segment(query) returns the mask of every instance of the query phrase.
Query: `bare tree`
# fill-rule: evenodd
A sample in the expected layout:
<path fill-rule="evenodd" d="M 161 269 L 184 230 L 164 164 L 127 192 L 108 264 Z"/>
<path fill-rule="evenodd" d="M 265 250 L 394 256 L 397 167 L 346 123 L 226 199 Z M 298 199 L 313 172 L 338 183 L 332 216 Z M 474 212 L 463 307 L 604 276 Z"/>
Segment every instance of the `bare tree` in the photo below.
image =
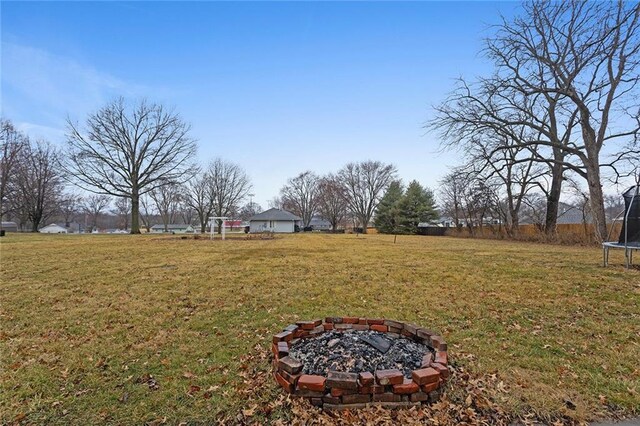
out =
<path fill-rule="evenodd" d="M 16 180 L 16 175 L 22 151 L 27 144 L 28 146 L 28 140 L 22 133 L 18 132 L 10 121 L 4 119 L 0 119 L 0 219 L 4 218 L 5 215 L 9 213 L 14 203 L 10 202 L 10 199 L 17 189 Z"/>
<path fill-rule="evenodd" d="M 214 207 L 213 211 L 215 215 L 221 217 L 228 216 L 239 209 L 239 206 L 248 195 L 252 187 L 249 177 L 246 173 L 239 165 L 216 158 L 209 166 L 207 173 L 211 181 L 214 197 Z M 221 221 L 218 221 L 218 233 L 221 233 Z"/>
<path fill-rule="evenodd" d="M 98 228 L 97 227 L 99 218 L 102 213 L 109 205 L 111 201 L 111 197 L 104 195 L 98 194 L 94 194 L 85 197 L 82 201 L 82 208 L 85 213 L 89 218 L 89 233 Z"/>
<path fill-rule="evenodd" d="M 488 47 L 502 74 L 506 75 L 529 96 L 543 95 L 559 97 L 562 102 L 569 102 L 577 112 L 581 141 L 570 146 L 562 145 L 548 138 L 530 143 L 537 143 L 562 150 L 580 159 L 577 164 L 569 163 L 565 165 L 587 181 L 590 203 L 598 239 L 603 240 L 607 231 L 600 169 L 607 166 L 616 174 L 619 160 L 630 155 L 637 157 L 640 153 L 636 144 L 640 123 L 638 115 L 638 83 L 640 76 L 637 71 L 640 64 L 640 5 L 633 2 L 557 2 L 535 1 L 524 5 L 524 15 L 511 21 L 504 21 L 497 34 Z M 627 146 L 609 161 L 601 159 L 604 146 Z"/>
<path fill-rule="evenodd" d="M 513 84 L 509 78 L 496 73 L 494 77 L 480 81 L 477 85 L 471 86 L 461 79 L 456 89 L 442 105 L 436 107 L 437 114 L 427 127 L 440 131 L 444 141 L 443 147 L 460 147 L 471 160 L 481 160 L 480 169 L 486 167 L 509 181 L 509 175 L 516 169 L 527 172 L 523 177 L 528 184 L 519 188 L 525 191 L 529 190 L 529 185 L 536 185 L 536 179 L 545 171 L 540 165 L 548 167 L 551 174 L 551 186 L 548 192 L 545 227 L 548 234 L 554 235 L 564 173 L 570 160 L 566 147 L 571 145 L 572 131 L 576 123 L 576 109 L 570 110 L 558 101 L 558 96 L 529 96 L 524 89 Z M 514 209 L 519 203 L 508 194 L 513 202 L 510 208 L 512 221 L 516 216 Z M 555 147 L 551 149 L 541 142 L 542 138 L 554 141 Z"/>
<path fill-rule="evenodd" d="M 26 146 L 22 149 L 16 175 L 17 199 L 30 223 L 32 232 L 37 232 L 41 224 L 55 213 L 58 207 L 58 203 L 62 190 L 62 177 L 60 172 L 58 151 L 48 143 L 43 141 L 39 141 L 35 144 Z"/>
<path fill-rule="evenodd" d="M 181 196 L 181 188 L 178 184 L 168 183 L 164 185 L 156 188 L 148 194 L 153 201 L 163 223 L 164 228 L 164 232 L 169 232 L 168 225 L 175 223 L 176 219 L 180 212 Z"/>
<path fill-rule="evenodd" d="M 347 196 L 345 189 L 336 175 L 330 174 L 319 180 L 317 198 L 318 212 L 322 218 L 330 222 L 333 232 L 337 230 L 339 225 L 343 222 L 347 214 L 348 207 Z"/>
<path fill-rule="evenodd" d="M 254 202 L 249 202 L 243 206 L 240 210 L 239 214 L 239 218 L 244 221 L 246 221 L 253 216 L 262 212 L 262 207 L 258 203 Z"/>
<path fill-rule="evenodd" d="M 318 176 L 314 173 L 310 171 L 305 171 L 295 177 L 288 180 L 285 186 L 283 186 L 280 192 L 282 201 L 292 212 L 302 218 L 303 227 L 308 227 L 314 214 L 316 213 L 317 207 L 318 186 L 319 180 Z"/>
<path fill-rule="evenodd" d="M 157 213 L 154 209 L 154 203 L 148 192 L 140 197 L 140 218 L 145 228 L 147 233 L 149 233 L 151 229 L 152 225 L 152 221 L 157 217 Z"/>
<path fill-rule="evenodd" d="M 118 226 L 127 231 L 129 227 L 129 221 L 131 213 L 131 203 L 129 198 L 123 197 L 118 197 L 114 203 L 114 208 L 113 212 L 118 216 Z"/>
<path fill-rule="evenodd" d="M 213 213 L 215 200 L 214 193 L 214 187 L 211 181 L 211 175 L 206 171 L 199 171 L 195 176 L 184 185 L 184 203 L 194 210 L 199 221 L 201 233 L 205 233 L 208 219 Z"/>
<path fill-rule="evenodd" d="M 274 197 L 268 201 L 268 208 L 284 209 L 284 204 L 282 198 L 278 196 Z"/>
<path fill-rule="evenodd" d="M 81 213 L 81 206 L 83 201 L 83 197 L 76 193 L 71 192 L 63 194 L 59 202 L 59 211 L 63 218 L 65 222 L 65 227 L 69 228 L 72 222 L 76 220 L 78 215 Z"/>
<path fill-rule="evenodd" d="M 190 128 L 176 113 L 167 110 L 161 105 L 142 101 L 130 108 L 122 98 L 110 103 L 87 118 L 85 131 L 68 119 L 67 137 L 69 153 L 65 168 L 74 182 L 84 189 L 96 193 L 129 198 L 131 202 L 131 234 L 139 233 L 140 196 L 170 182 L 181 182 L 187 180 L 195 170 L 193 161 L 196 151 L 195 141 L 188 135 Z"/>
<path fill-rule="evenodd" d="M 377 161 L 366 161 L 358 163 L 350 163 L 345 166 L 339 171 L 338 176 L 343 185 L 345 191 L 347 195 L 347 201 L 350 209 L 361 225 L 364 233 L 367 231 L 367 227 L 378 204 L 382 194 L 387 187 L 394 179 L 396 174 L 396 170 L 395 166 Z"/>
<path fill-rule="evenodd" d="M 468 184 L 466 181 L 466 175 L 459 170 L 454 169 L 439 181 L 439 189 L 438 193 L 439 205 L 439 209 L 444 215 L 448 215 L 452 220 L 456 228 L 459 228 L 464 220 L 463 203 L 463 195 L 464 189 Z"/>
<path fill-rule="evenodd" d="M 189 225 L 193 224 L 196 213 L 194 209 L 190 206 L 184 202 L 184 198 L 182 196 L 181 201 L 179 206 L 180 216 L 184 224 L 188 224 Z"/>

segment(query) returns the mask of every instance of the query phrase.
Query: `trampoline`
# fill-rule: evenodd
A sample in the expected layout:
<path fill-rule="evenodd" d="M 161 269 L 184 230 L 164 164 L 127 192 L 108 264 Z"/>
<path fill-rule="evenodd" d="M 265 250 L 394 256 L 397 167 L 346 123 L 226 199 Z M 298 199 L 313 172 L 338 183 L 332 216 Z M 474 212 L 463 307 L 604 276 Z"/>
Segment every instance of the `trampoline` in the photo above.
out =
<path fill-rule="evenodd" d="M 605 267 L 608 265 L 609 249 L 623 249 L 625 253 L 625 267 L 630 268 L 633 263 L 633 252 L 640 249 L 640 185 L 636 185 L 631 187 L 622 194 L 625 203 L 625 207 L 624 211 L 620 213 L 616 219 L 621 217 L 622 221 L 622 229 L 618 241 L 607 241 L 602 244 L 603 248 L 603 264 Z"/>

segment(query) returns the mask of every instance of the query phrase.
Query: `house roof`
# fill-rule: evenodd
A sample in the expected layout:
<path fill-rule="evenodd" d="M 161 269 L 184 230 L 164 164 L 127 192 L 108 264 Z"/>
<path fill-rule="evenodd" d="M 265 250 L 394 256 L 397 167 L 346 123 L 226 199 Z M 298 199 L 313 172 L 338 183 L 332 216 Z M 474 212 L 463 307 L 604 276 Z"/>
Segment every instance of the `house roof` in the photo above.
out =
<path fill-rule="evenodd" d="M 328 221 L 324 219 L 317 217 L 313 217 L 310 222 L 309 225 L 312 227 L 331 227 L 331 223 Z"/>
<path fill-rule="evenodd" d="M 52 223 L 53 224 L 49 224 L 39 229 L 43 229 L 51 227 L 55 227 L 63 229 L 67 229 L 66 227 Z"/>
<path fill-rule="evenodd" d="M 249 221 L 264 220 L 289 221 L 295 221 L 302 220 L 301 218 L 287 211 L 274 208 L 268 210 L 261 213 L 255 215 L 250 218 L 249 217 Z"/>
<path fill-rule="evenodd" d="M 167 227 L 167 229 L 185 229 L 190 227 L 193 225 L 185 224 L 168 224 Z M 164 225 L 162 224 L 156 224 L 151 227 L 152 228 L 160 228 L 164 229 Z"/>

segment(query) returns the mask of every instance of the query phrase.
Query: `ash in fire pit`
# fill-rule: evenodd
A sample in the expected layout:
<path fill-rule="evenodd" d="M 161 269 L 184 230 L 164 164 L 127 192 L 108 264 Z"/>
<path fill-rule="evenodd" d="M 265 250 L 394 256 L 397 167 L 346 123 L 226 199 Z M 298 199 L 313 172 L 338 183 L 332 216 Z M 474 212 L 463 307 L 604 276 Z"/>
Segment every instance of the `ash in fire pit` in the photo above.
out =
<path fill-rule="evenodd" d="M 343 332 L 330 331 L 313 338 L 303 339 L 290 346 L 290 356 L 300 361 L 303 365 L 303 373 L 313 375 L 325 375 L 330 371 L 357 373 L 364 372 L 374 372 L 378 370 L 398 369 L 402 371 L 405 377 L 411 379 L 412 371 L 421 367 L 424 355 L 430 352 L 430 347 L 403 337 L 392 337 L 385 333 L 374 331 L 364 331 L 348 330 Z"/>

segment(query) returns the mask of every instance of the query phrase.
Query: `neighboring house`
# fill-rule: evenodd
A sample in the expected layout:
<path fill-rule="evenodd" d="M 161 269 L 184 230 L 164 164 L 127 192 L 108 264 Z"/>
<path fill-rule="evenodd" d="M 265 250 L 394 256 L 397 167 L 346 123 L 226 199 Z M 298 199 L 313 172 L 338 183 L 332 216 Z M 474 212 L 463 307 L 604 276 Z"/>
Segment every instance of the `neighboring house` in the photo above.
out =
<path fill-rule="evenodd" d="M 168 224 L 167 227 L 167 232 L 173 234 L 193 233 L 194 229 L 192 225 L 184 224 Z M 162 224 L 155 224 L 150 228 L 151 233 L 165 233 L 165 226 Z"/>
<path fill-rule="evenodd" d="M 264 232 L 266 231 L 280 233 L 293 233 L 297 224 L 303 219 L 287 211 L 273 208 L 253 216 L 249 220 L 250 232 Z"/>
<path fill-rule="evenodd" d="M 13 222 L 4 222 L 4 220 L 1 224 L 0 228 L 6 232 L 18 232 L 18 227 L 17 223 Z"/>
<path fill-rule="evenodd" d="M 331 230 L 331 223 L 328 221 L 319 217 L 313 217 L 310 222 L 310 227 L 315 231 L 326 231 Z"/>
<path fill-rule="evenodd" d="M 48 225 L 44 227 L 39 230 L 40 233 L 59 234 L 64 233 L 64 234 L 68 233 L 68 229 L 62 226 L 61 226 L 54 223 Z"/>
<path fill-rule="evenodd" d="M 564 203 L 560 202 L 558 210 L 557 224 L 577 224 L 590 223 L 592 222 L 591 215 L 589 212 L 584 213 L 579 207 Z"/>

